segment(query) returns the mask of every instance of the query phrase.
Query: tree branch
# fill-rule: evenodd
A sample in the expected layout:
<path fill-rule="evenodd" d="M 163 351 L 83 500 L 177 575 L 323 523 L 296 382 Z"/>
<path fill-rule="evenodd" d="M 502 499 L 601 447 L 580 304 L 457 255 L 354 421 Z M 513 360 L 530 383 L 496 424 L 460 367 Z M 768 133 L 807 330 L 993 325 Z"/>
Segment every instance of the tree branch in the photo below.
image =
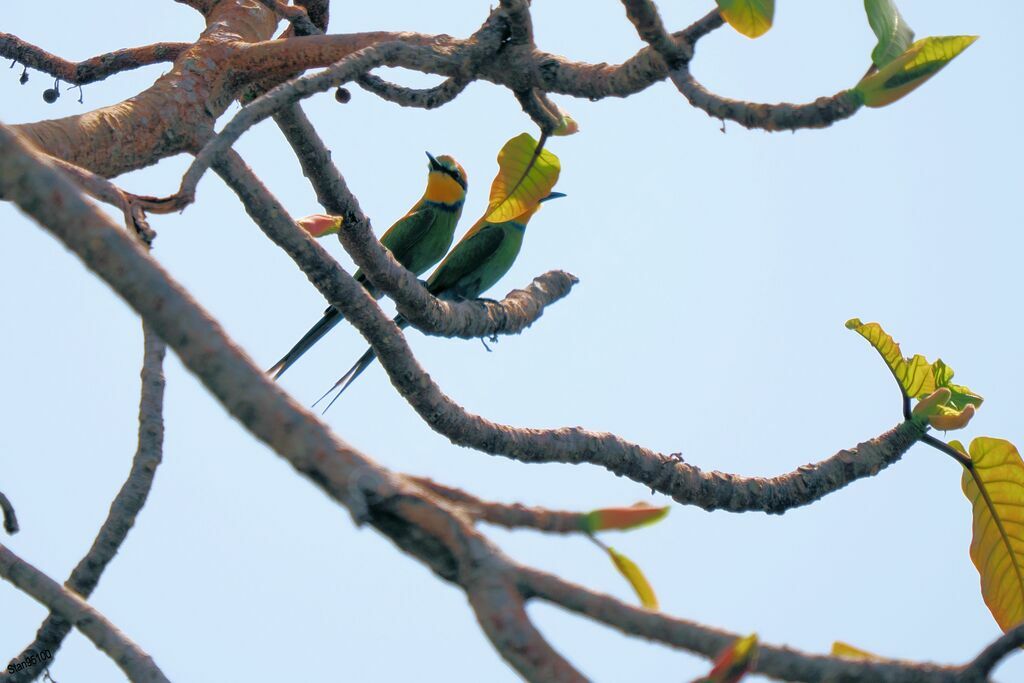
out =
<path fill-rule="evenodd" d="M 1024 645 L 1024 622 L 1008 631 L 987 647 L 971 662 L 964 667 L 960 680 L 980 683 L 987 680 L 990 673 L 1005 657 L 1015 652 Z"/>
<path fill-rule="evenodd" d="M 162 367 L 166 349 L 162 340 L 144 322 L 143 327 L 144 352 L 141 374 L 138 444 L 129 475 L 111 504 L 109 513 L 90 549 L 74 569 L 65 584 L 67 589 L 87 599 L 98 584 L 101 576 L 124 542 L 148 496 L 158 467 L 162 459 L 164 425 L 162 414 L 165 382 Z M 72 625 L 58 614 L 50 614 L 38 629 L 35 640 L 21 652 L 20 659 L 31 653 L 46 650 L 56 653 Z M 39 672 L 34 669 L 28 669 L 8 676 L 0 672 L 0 683 L 25 683 L 34 679 Z"/>
<path fill-rule="evenodd" d="M 444 105 L 452 101 L 466 89 L 468 81 L 455 78 L 448 78 L 439 85 L 426 89 L 413 89 L 391 83 L 377 76 L 368 73 L 361 76 L 356 81 L 361 87 L 385 100 L 392 102 L 404 107 L 414 107 L 430 110 Z"/>
<path fill-rule="evenodd" d="M 50 610 L 70 622 L 98 648 L 112 659 L 133 682 L 170 683 L 149 655 L 122 633 L 100 613 L 80 598 L 62 587 L 33 566 L 24 561 L 0 543 L 0 576 Z"/>
<path fill-rule="evenodd" d="M 485 501 L 461 489 L 445 485 L 424 477 L 408 476 L 411 481 L 460 506 L 476 520 L 511 529 L 527 528 L 547 533 L 566 534 L 585 533 L 584 524 L 586 513 L 552 510 L 541 507 L 529 507 L 519 504 L 507 504 Z"/>
<path fill-rule="evenodd" d="M 788 103 L 770 104 L 753 103 L 722 97 L 709 91 L 696 81 L 690 72 L 689 65 L 693 55 L 693 40 L 681 48 L 666 32 L 656 8 L 650 0 L 623 0 L 628 16 L 642 39 L 650 45 L 672 67 L 669 73 L 670 79 L 693 106 L 718 119 L 734 121 L 747 128 L 757 128 L 770 131 L 822 128 L 853 115 L 862 105 L 847 89 L 829 97 L 823 97 L 810 104 L 796 105 Z M 708 26 L 716 22 L 705 17 Z M 716 23 L 721 26 L 722 20 L 719 15 Z"/>
<path fill-rule="evenodd" d="M 624 603 L 610 596 L 595 592 L 539 570 L 519 566 L 517 581 L 526 598 L 539 598 L 614 628 L 627 635 L 642 637 L 695 653 L 711 659 L 737 639 L 738 635 Z M 773 678 L 789 681 L 823 681 L 853 683 L 952 683 L 960 680 L 960 668 L 947 666 L 896 661 L 855 661 L 834 657 L 813 655 L 788 648 L 773 646 L 761 643 L 755 671 Z"/>
<path fill-rule="evenodd" d="M 13 59 L 24 65 L 55 77 L 71 85 L 83 85 L 102 80 L 114 74 L 158 63 L 175 61 L 192 44 L 173 42 L 160 42 L 151 45 L 122 49 L 96 56 L 80 62 L 73 62 L 63 59 L 8 33 L 0 33 L 0 57 Z"/>

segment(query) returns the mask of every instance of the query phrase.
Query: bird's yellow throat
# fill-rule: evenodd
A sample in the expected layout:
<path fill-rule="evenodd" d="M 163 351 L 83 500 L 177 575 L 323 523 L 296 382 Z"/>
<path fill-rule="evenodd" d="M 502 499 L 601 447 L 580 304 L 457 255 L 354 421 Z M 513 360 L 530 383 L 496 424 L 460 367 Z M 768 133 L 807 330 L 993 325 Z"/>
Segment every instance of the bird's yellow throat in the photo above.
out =
<path fill-rule="evenodd" d="M 463 200 L 465 196 L 465 190 L 452 177 L 445 173 L 438 171 L 433 171 L 429 174 L 427 186 L 424 197 L 428 201 L 448 204 L 452 204 Z"/>

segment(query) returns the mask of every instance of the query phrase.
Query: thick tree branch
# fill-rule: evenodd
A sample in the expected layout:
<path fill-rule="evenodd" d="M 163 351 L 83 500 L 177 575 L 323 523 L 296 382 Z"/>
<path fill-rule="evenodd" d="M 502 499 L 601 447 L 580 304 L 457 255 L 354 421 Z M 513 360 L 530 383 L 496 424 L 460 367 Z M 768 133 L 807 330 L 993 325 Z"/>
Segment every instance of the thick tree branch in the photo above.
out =
<path fill-rule="evenodd" d="M 111 658 L 134 683 L 170 683 L 149 655 L 122 633 L 100 613 L 80 598 L 59 585 L 36 568 L 20 558 L 0 543 L 0 576 L 50 610 L 71 623 L 99 649 Z"/>
<path fill-rule="evenodd" d="M 11 34 L 0 33 L 0 57 L 14 60 L 26 66 L 50 75 L 72 85 L 83 85 L 102 80 L 114 74 L 158 63 L 175 61 L 185 50 L 191 47 L 191 43 L 163 42 L 132 48 L 127 48 L 96 56 L 80 62 L 72 62 L 58 57 Z"/>
<path fill-rule="evenodd" d="M 67 589 L 87 599 L 98 584 L 102 574 L 126 539 L 148 497 L 163 450 L 163 403 L 165 383 L 162 366 L 166 350 L 163 342 L 147 325 L 143 323 L 143 341 L 144 349 L 141 375 L 138 444 L 129 475 L 111 504 L 109 513 L 90 549 L 74 569 L 65 584 Z M 72 625 L 58 614 L 50 614 L 39 628 L 34 642 L 27 646 L 18 658 L 23 658 L 29 653 L 47 650 L 56 653 Z M 39 671 L 28 669 L 10 675 L 0 673 L 0 683 L 25 683 L 35 678 Z"/>

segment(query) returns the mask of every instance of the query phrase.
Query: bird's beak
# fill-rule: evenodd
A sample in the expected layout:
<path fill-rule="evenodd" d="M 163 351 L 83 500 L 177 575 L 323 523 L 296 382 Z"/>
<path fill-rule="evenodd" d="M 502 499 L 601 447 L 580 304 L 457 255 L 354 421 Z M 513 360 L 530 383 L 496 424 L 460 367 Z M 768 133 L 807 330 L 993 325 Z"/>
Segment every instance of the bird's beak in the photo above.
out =
<path fill-rule="evenodd" d="M 432 171 L 442 171 L 444 167 L 439 163 L 435 157 L 428 152 L 425 152 L 430 162 L 430 167 Z"/>
<path fill-rule="evenodd" d="M 538 201 L 543 202 L 553 199 L 561 198 L 567 196 L 566 194 L 559 192 L 551 192 L 550 194 Z"/>

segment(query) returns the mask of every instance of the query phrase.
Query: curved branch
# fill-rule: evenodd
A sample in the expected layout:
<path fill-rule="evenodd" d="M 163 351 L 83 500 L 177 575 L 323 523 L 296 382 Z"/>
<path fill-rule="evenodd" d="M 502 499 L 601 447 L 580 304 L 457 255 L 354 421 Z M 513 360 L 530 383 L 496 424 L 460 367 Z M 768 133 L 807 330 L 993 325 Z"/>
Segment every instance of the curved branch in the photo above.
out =
<path fill-rule="evenodd" d="M 425 89 L 413 89 L 391 83 L 375 75 L 367 73 L 357 79 L 359 86 L 383 99 L 405 107 L 423 108 L 428 110 L 437 108 L 454 100 L 468 86 L 468 81 L 455 78 L 448 78 L 439 85 Z"/>
<path fill-rule="evenodd" d="M 82 85 L 102 80 L 114 74 L 162 62 L 172 62 L 189 47 L 191 43 L 161 42 L 150 45 L 123 49 L 100 55 L 78 62 L 73 62 L 63 59 L 8 33 L 0 33 L 0 57 L 16 60 L 24 65 L 55 77 L 71 85 Z"/>
<path fill-rule="evenodd" d="M 964 667 L 961 677 L 963 681 L 986 681 L 992 670 L 1008 655 L 1015 652 L 1024 645 L 1024 624 L 1023 622 L 1005 633 L 983 650 L 974 660 Z"/>
<path fill-rule="evenodd" d="M 788 103 L 772 104 L 753 103 L 722 97 L 707 90 L 690 74 L 689 63 L 693 55 L 692 42 L 681 47 L 667 34 L 657 10 L 649 0 L 623 0 L 628 16 L 642 39 L 653 47 L 671 68 L 669 75 L 672 81 L 693 106 L 718 119 L 734 121 L 747 128 L 755 128 L 770 131 L 822 128 L 853 115 L 861 106 L 861 102 L 847 89 L 833 96 L 819 98 L 812 104 L 796 105 Z"/>
<path fill-rule="evenodd" d="M 164 343 L 147 325 L 143 323 L 143 356 L 139 413 L 138 445 L 129 475 L 111 504 L 109 513 L 89 550 L 74 569 L 65 584 L 67 589 L 86 599 L 96 587 L 103 573 L 126 539 L 149 495 L 157 468 L 162 460 L 164 427 L 163 422 L 163 404 L 165 383 L 162 366 L 166 350 Z M 55 653 L 73 625 L 58 614 L 50 614 L 38 629 L 35 640 L 22 651 L 22 657 L 29 653 L 49 650 Z M 26 670 L 20 674 L 7 675 L 0 673 L 0 683 L 23 683 L 35 677 L 33 670 Z"/>
<path fill-rule="evenodd" d="M 812 103 L 798 105 L 789 103 L 767 104 L 747 102 L 723 97 L 710 92 L 694 79 L 687 66 L 681 66 L 670 73 L 671 80 L 692 105 L 714 118 L 732 120 L 747 128 L 777 131 L 828 127 L 833 123 L 848 118 L 861 108 L 862 104 L 850 90 L 844 90 L 829 97 L 820 97 Z"/>
<path fill-rule="evenodd" d="M 50 610 L 70 622 L 98 648 L 113 660 L 133 682 L 170 683 L 149 655 L 120 631 L 100 613 L 80 598 L 61 586 L 0 543 L 0 576 Z"/>

